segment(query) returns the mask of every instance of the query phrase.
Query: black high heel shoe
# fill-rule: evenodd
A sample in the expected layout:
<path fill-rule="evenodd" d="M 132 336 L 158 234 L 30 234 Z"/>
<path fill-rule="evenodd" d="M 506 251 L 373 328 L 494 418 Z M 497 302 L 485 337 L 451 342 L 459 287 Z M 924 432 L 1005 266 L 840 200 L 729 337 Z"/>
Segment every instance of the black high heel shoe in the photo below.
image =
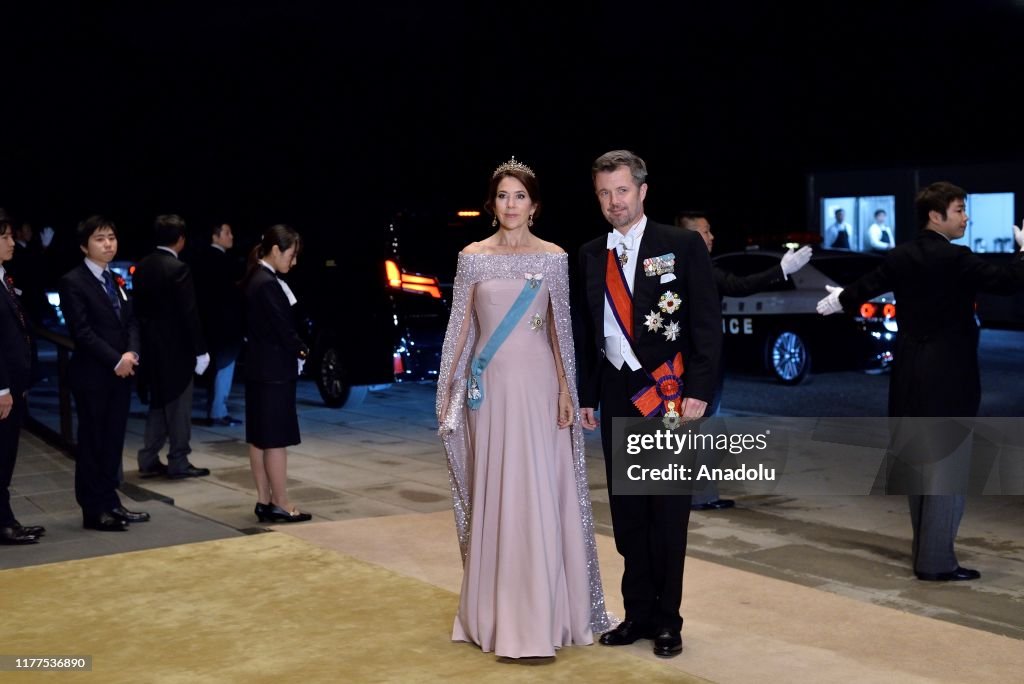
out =
<path fill-rule="evenodd" d="M 258 502 L 256 503 L 254 512 L 260 522 L 269 522 L 268 514 L 267 512 L 271 505 Z"/>
<path fill-rule="evenodd" d="M 283 522 L 288 523 L 301 522 L 311 520 L 311 514 L 302 512 L 291 513 L 276 505 L 271 503 L 264 507 L 263 516 L 259 517 L 261 522 Z"/>

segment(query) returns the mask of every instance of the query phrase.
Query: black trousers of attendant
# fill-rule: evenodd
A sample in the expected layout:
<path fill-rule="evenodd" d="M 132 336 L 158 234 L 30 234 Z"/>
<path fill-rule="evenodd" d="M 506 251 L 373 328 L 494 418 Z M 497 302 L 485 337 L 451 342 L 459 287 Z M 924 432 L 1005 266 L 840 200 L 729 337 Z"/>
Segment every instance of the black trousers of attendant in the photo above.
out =
<path fill-rule="evenodd" d="M 10 413 L 5 420 L 0 420 L 0 526 L 7 526 L 14 522 L 15 517 L 11 508 L 9 488 L 11 483 L 16 460 L 19 441 L 19 434 L 25 411 L 25 399 L 21 396 L 14 396 L 14 402 Z"/>
<path fill-rule="evenodd" d="M 662 496 L 615 495 L 612 489 L 612 417 L 637 417 L 639 413 L 630 399 L 637 391 L 649 385 L 650 381 L 642 370 L 632 371 L 625 364 L 620 371 L 607 362 L 602 374 L 600 397 L 602 446 L 604 452 L 614 536 L 617 551 L 624 559 L 622 590 L 626 619 L 657 628 L 681 629 L 683 621 L 680 613 L 683 574 L 691 500 L 690 495 Z"/>
<path fill-rule="evenodd" d="M 78 422 L 75 479 L 76 499 L 85 516 L 95 516 L 119 507 L 121 503 L 116 490 L 119 484 L 127 418 L 131 400 L 131 385 L 129 380 L 115 377 L 111 372 L 111 378 L 94 379 L 86 386 L 81 383 L 72 383 L 72 391 L 76 407 Z"/>

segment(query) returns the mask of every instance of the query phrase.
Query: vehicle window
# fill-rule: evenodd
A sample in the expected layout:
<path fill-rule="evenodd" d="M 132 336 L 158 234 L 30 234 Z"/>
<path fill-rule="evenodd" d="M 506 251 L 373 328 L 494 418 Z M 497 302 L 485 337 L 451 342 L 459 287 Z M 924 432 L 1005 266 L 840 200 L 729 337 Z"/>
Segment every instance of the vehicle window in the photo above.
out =
<path fill-rule="evenodd" d="M 849 256 L 834 257 L 812 260 L 811 264 L 829 278 L 842 286 L 847 286 L 880 265 L 882 258 L 867 255 L 853 255 Z"/>

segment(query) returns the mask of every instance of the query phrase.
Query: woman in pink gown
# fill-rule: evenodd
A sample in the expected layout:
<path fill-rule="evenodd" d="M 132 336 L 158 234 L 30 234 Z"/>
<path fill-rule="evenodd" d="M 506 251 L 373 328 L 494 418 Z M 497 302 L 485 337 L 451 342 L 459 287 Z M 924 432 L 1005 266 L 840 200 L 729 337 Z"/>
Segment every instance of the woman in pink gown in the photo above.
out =
<path fill-rule="evenodd" d="M 575 362 L 569 315 L 568 256 L 557 245 L 539 239 L 529 231 L 540 209 L 537 181 L 531 169 L 513 159 L 494 171 L 486 206 L 499 230 L 491 237 L 468 246 L 459 256 L 451 317 L 445 340 L 437 401 L 438 416 L 448 461 L 457 527 L 464 565 L 464 577 L 452 639 L 478 644 L 484 651 L 511 658 L 552 656 L 560 646 L 593 644 L 592 632 L 609 628 L 598 567 L 575 385 Z"/>

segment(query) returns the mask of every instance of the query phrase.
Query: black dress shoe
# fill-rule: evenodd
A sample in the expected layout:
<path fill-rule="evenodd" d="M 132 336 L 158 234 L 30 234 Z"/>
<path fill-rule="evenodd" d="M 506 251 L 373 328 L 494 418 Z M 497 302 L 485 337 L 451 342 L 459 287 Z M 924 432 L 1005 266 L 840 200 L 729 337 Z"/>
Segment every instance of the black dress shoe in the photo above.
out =
<path fill-rule="evenodd" d="M 26 526 L 22 525 L 15 519 L 13 526 L 21 529 L 25 533 L 32 536 L 40 537 L 44 536 L 46 532 L 45 527 L 41 526 Z"/>
<path fill-rule="evenodd" d="M 7 545 L 20 545 L 37 543 L 39 539 L 37 535 L 33 535 L 26 532 L 24 528 L 17 524 L 0 527 L 0 544 Z"/>
<path fill-rule="evenodd" d="M 270 507 L 270 504 L 266 504 L 259 502 L 256 503 L 254 512 L 260 522 L 266 522 L 267 513 Z"/>
<path fill-rule="evenodd" d="M 185 470 L 173 473 L 169 472 L 167 474 L 167 478 L 172 480 L 208 476 L 211 471 L 207 468 L 201 468 L 188 464 Z"/>
<path fill-rule="evenodd" d="M 927 573 L 915 572 L 917 579 L 924 581 L 965 581 L 979 579 L 981 575 L 979 571 L 958 566 L 954 571 L 942 573 Z"/>
<path fill-rule="evenodd" d="M 150 514 L 147 512 L 133 512 L 126 509 L 122 506 L 112 509 L 110 512 L 113 516 L 127 523 L 138 523 L 150 521 Z"/>
<path fill-rule="evenodd" d="M 101 531 L 126 531 L 128 528 L 128 523 L 109 512 L 103 512 L 97 515 L 83 515 L 83 528 Z"/>
<path fill-rule="evenodd" d="M 721 510 L 735 507 L 735 501 L 728 499 L 716 499 L 716 500 L 700 504 L 691 505 L 691 510 L 705 511 L 712 510 Z"/>
<path fill-rule="evenodd" d="M 666 628 L 659 631 L 655 637 L 653 651 L 654 655 L 661 657 L 673 657 L 682 652 L 683 646 L 680 631 Z"/>
<path fill-rule="evenodd" d="M 274 504 L 269 504 L 265 506 L 261 515 L 258 503 L 256 513 L 260 522 L 281 522 L 290 523 L 307 521 L 311 519 L 311 514 L 296 511 L 291 513 Z"/>
<path fill-rule="evenodd" d="M 161 462 L 159 462 L 151 469 L 139 469 L 139 474 L 141 478 L 146 479 L 165 476 L 167 475 L 167 466 Z"/>
<path fill-rule="evenodd" d="M 601 635 L 599 642 L 603 645 L 612 646 L 629 645 L 640 639 L 647 639 L 655 637 L 655 630 L 651 628 L 631 620 L 625 620 L 613 629 Z"/>

